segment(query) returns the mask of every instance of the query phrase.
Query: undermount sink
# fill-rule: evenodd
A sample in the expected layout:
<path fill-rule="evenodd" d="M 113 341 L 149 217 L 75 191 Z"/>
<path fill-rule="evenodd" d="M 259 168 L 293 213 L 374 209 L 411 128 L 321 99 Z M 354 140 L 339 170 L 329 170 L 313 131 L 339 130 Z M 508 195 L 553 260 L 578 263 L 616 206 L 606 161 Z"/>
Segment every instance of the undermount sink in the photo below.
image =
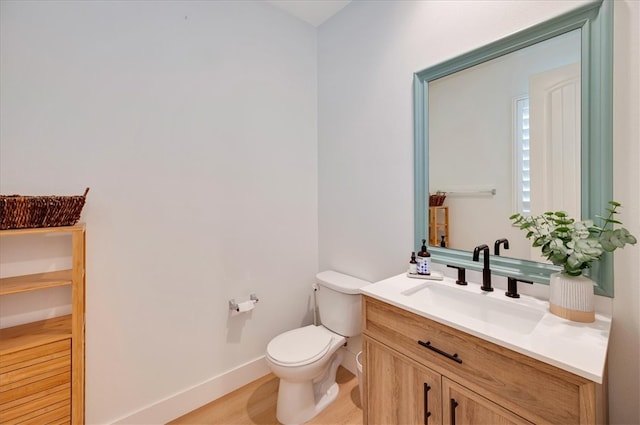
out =
<path fill-rule="evenodd" d="M 455 311 L 456 314 L 468 317 L 475 321 L 521 334 L 530 334 L 544 316 L 545 312 L 523 305 L 499 300 L 489 297 L 487 293 L 474 293 L 459 289 L 440 285 L 436 283 L 428 282 L 401 292 L 403 296 L 409 297 L 417 304 L 426 310 L 442 310 Z"/>

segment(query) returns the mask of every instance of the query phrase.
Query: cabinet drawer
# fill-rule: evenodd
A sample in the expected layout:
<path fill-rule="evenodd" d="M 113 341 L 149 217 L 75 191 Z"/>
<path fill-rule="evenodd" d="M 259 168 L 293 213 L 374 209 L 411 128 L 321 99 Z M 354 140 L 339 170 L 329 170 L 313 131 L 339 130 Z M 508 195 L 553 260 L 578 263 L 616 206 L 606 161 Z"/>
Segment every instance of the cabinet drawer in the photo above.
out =
<path fill-rule="evenodd" d="M 0 361 L 0 423 L 4 424 L 19 423 L 48 423 L 63 420 L 70 415 L 71 381 L 71 366 L 70 339 L 65 340 L 17 351 L 3 355 Z"/>
<path fill-rule="evenodd" d="M 5 409 L 0 406 L 0 422 L 4 425 L 29 423 L 40 424 L 47 423 L 70 416 L 70 387 L 66 386 L 57 391 L 49 392 L 43 392 L 43 396 L 19 405 Z"/>
<path fill-rule="evenodd" d="M 364 333 L 448 377 L 463 383 L 472 390 L 520 415 L 535 423 L 584 423 L 583 419 L 595 416 L 593 411 L 580 410 L 580 400 L 596 392 L 595 383 L 562 370 L 423 317 L 368 297 L 363 296 Z M 432 349 L 420 345 L 418 341 L 429 344 Z"/>
<path fill-rule="evenodd" d="M 70 339 L 65 339 L 60 341 L 54 342 L 16 351 L 0 356 L 0 374 L 39 363 L 51 359 L 62 356 L 70 353 L 71 343 Z"/>

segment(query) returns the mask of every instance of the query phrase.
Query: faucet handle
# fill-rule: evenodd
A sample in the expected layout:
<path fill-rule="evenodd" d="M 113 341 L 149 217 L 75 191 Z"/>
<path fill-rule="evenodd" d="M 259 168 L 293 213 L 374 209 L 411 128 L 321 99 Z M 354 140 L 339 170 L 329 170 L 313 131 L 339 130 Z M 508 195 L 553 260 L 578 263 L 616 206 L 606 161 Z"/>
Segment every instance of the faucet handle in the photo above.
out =
<path fill-rule="evenodd" d="M 529 284 L 533 284 L 533 282 L 531 281 L 524 280 L 511 277 L 508 277 L 508 285 L 507 292 L 505 292 L 505 296 L 512 298 L 520 298 L 520 294 L 517 291 L 517 282 L 527 283 Z"/>
<path fill-rule="evenodd" d="M 461 285 L 467 285 L 466 278 L 466 270 L 464 267 L 460 267 L 451 265 L 447 265 L 447 267 L 454 268 L 458 270 L 458 278 L 457 276 L 456 284 Z"/>
<path fill-rule="evenodd" d="M 499 256 L 500 254 L 500 245 L 503 244 L 505 249 L 509 249 L 509 243 L 508 239 L 504 238 L 503 238 L 496 240 L 494 244 L 494 255 Z"/>

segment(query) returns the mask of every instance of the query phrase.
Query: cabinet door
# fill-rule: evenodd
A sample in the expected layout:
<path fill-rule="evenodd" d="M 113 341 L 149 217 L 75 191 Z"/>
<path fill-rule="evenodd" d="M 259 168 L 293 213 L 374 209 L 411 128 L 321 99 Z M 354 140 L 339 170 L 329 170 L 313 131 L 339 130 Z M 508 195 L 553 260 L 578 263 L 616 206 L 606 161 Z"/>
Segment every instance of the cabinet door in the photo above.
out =
<path fill-rule="evenodd" d="M 370 339 L 365 336 L 363 341 L 364 357 L 364 371 L 366 384 L 364 397 L 365 401 L 365 423 L 374 425 L 383 424 L 387 425 L 400 424 L 404 425 L 415 424 L 423 424 L 428 425 L 441 424 L 442 418 L 441 376 L 434 372 Z"/>
<path fill-rule="evenodd" d="M 521 417 L 505 409 L 461 385 L 444 377 L 442 378 L 443 400 L 443 410 L 444 424 L 457 425 L 474 424 L 510 425 L 513 424 L 533 424 Z"/>

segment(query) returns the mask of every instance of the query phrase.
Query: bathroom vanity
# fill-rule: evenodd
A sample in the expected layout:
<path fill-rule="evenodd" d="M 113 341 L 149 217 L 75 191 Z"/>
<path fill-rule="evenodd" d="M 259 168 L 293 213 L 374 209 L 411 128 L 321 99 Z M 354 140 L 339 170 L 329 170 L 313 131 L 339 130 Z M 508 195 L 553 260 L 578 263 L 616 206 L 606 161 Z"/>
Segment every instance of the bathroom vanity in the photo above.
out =
<path fill-rule="evenodd" d="M 457 286 L 449 277 L 440 282 L 416 280 L 400 275 L 363 288 L 364 424 L 544 424 L 599 424 L 608 422 L 606 395 L 606 353 L 611 323 L 609 318 L 598 315 L 594 324 L 585 324 L 570 322 L 550 314 L 545 302 L 529 297 L 513 300 L 504 298 L 504 292 L 481 293 L 479 285 Z"/>

